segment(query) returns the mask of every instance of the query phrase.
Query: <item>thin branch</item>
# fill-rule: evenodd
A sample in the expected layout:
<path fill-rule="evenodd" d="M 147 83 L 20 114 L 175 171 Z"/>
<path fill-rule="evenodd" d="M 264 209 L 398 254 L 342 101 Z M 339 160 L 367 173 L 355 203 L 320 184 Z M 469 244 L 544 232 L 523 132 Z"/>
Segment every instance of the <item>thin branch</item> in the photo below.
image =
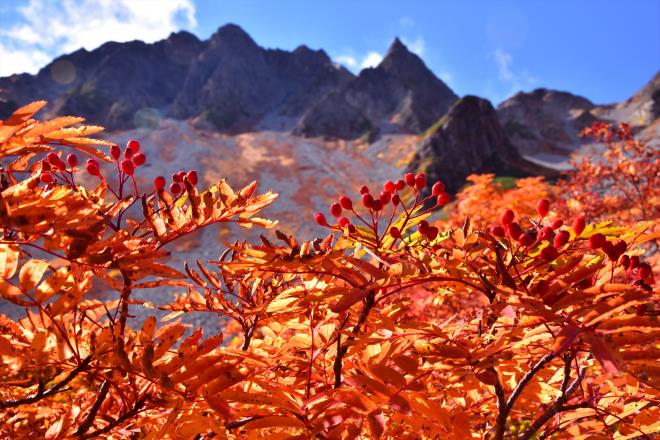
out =
<path fill-rule="evenodd" d="M 141 409 L 144 405 L 149 396 L 148 394 L 142 397 L 136 401 L 132 408 L 117 419 L 112 422 L 104 428 L 100 429 L 88 434 L 81 436 L 82 439 L 87 439 L 96 437 L 109 432 L 127 420 L 134 417 Z"/>
<path fill-rule="evenodd" d="M 360 314 L 358 320 L 352 330 L 352 335 L 349 335 L 345 343 L 352 341 L 356 337 L 367 318 L 368 315 L 375 303 L 375 293 L 372 289 L 366 296 L 364 305 Z M 334 363 L 333 368 L 335 379 L 334 384 L 334 388 L 339 388 L 342 382 L 341 380 L 342 364 L 343 358 L 348 349 L 347 345 L 341 346 L 341 333 L 338 333 L 337 340 L 337 352 Z"/>
<path fill-rule="evenodd" d="M 252 338 L 256 329 L 256 328 L 258 321 L 258 317 L 255 316 L 254 320 L 249 328 L 244 328 L 245 335 L 244 342 L 241 348 L 241 350 L 246 351 L 249 347 Z"/>
<path fill-rule="evenodd" d="M 580 371 L 577 378 L 575 379 L 562 395 L 557 398 L 546 410 L 539 418 L 538 417 L 519 438 L 519 440 L 528 440 L 553 417 L 560 412 L 575 408 L 575 405 L 565 406 L 565 404 L 577 389 L 585 375 L 587 370 L 587 366 L 584 366 Z M 586 404 L 587 402 L 582 402 Z"/>
<path fill-rule="evenodd" d="M 252 417 L 247 417 L 243 419 L 228 423 L 225 425 L 228 430 L 235 429 L 241 427 L 250 422 L 256 420 L 263 418 L 265 416 L 250 416 Z"/>
<path fill-rule="evenodd" d="M 524 375 L 511 394 L 504 405 L 504 392 L 498 379 L 496 386 L 496 394 L 501 393 L 498 397 L 498 413 L 494 439 L 497 440 L 503 440 L 506 427 L 506 421 L 512 409 L 515 402 L 522 392 L 524 388 L 543 367 L 553 359 L 557 355 L 554 353 L 549 353 L 542 358 Z M 497 386 L 498 384 L 500 389 L 499 391 Z"/>
<path fill-rule="evenodd" d="M 1 402 L 0 403 L 0 409 L 4 409 L 16 407 L 25 404 L 32 404 L 57 393 L 64 390 L 64 387 L 80 373 L 88 367 L 92 359 L 92 355 L 89 355 L 61 381 L 44 391 L 42 382 L 40 384 L 36 394 L 25 398 Z"/>
<path fill-rule="evenodd" d="M 496 424 L 495 439 L 503 439 L 504 433 L 506 426 L 506 421 L 508 413 L 506 410 L 506 406 L 507 404 L 504 390 L 497 374 L 497 370 L 495 368 L 491 368 L 488 370 L 495 374 L 496 381 L 495 386 L 495 393 L 497 398 L 498 414 L 497 422 Z"/>
<path fill-rule="evenodd" d="M 74 435 L 78 436 L 82 436 L 90 429 L 97 414 L 102 404 L 106 398 L 108 392 L 110 387 L 110 382 L 106 379 L 101 386 L 98 396 L 88 415 L 75 433 Z"/>

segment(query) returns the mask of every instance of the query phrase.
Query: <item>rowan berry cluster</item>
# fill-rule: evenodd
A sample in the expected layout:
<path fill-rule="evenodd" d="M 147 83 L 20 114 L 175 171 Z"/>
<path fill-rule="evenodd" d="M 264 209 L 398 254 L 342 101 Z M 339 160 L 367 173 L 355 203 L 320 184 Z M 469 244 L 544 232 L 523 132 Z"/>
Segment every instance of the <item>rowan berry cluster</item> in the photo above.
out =
<path fill-rule="evenodd" d="M 118 188 L 116 190 L 109 186 L 110 191 L 115 194 L 118 198 L 122 198 L 124 194 L 124 184 L 130 179 L 132 181 L 136 196 L 138 194 L 137 185 L 134 176 L 136 169 L 146 163 L 147 157 L 144 153 L 140 151 L 140 144 L 136 139 L 131 139 L 127 143 L 122 155 L 121 149 L 116 144 L 110 147 L 110 155 L 115 162 L 117 171 Z M 66 157 L 66 164 L 56 152 L 50 152 L 42 163 L 42 171 L 40 177 L 40 181 L 46 185 L 52 185 L 58 182 L 62 184 L 67 184 L 75 187 L 74 172 L 79 171 L 77 167 L 79 163 L 78 158 L 73 152 Z M 91 158 L 85 162 L 85 171 L 89 175 L 105 181 L 105 177 L 101 172 L 100 162 L 97 159 Z"/>
<path fill-rule="evenodd" d="M 73 152 L 66 157 L 66 162 L 63 161 L 58 154 L 54 152 L 50 152 L 42 163 L 42 171 L 40 175 L 40 182 L 46 185 L 52 185 L 57 182 L 68 185 L 75 185 L 73 174 L 78 164 L 78 158 Z"/>
<path fill-rule="evenodd" d="M 595 233 L 584 239 L 579 238 L 587 226 L 584 215 L 580 215 L 572 222 L 573 240 L 568 229 L 560 229 L 564 224 L 563 219 L 556 219 L 547 225 L 543 224 L 550 210 L 550 202 L 546 199 L 540 199 L 537 204 L 537 212 L 540 218 L 534 221 L 530 221 L 532 227 L 525 231 L 519 223 L 515 221 L 515 213 L 510 209 L 503 210 L 500 216 L 500 224 L 492 226 L 490 230 L 491 235 L 497 238 L 508 240 L 511 244 L 516 242 L 518 246 L 526 254 L 535 247 L 543 245 L 543 241 L 547 242 L 538 255 L 542 260 L 553 261 L 572 246 L 577 246 L 586 240 L 587 247 L 592 250 L 601 250 L 614 265 L 621 265 L 629 273 L 633 270 L 640 280 L 651 276 L 651 266 L 647 263 L 641 263 L 638 256 L 631 257 L 625 254 L 628 249 L 628 245 L 625 241 L 620 239 L 615 242 L 610 241 L 601 233 Z"/>
<path fill-rule="evenodd" d="M 336 202 L 330 205 L 329 212 L 337 221 L 333 224 L 329 224 L 325 214 L 317 211 L 314 215 L 314 219 L 318 225 L 338 230 L 346 230 L 349 234 L 356 232 L 355 222 L 361 223 L 373 231 L 379 244 L 385 233 L 396 239 L 402 239 L 402 233 L 408 222 L 415 218 L 425 214 L 435 208 L 443 206 L 449 202 L 450 196 L 445 190 L 445 185 L 439 181 L 433 185 L 430 195 L 423 197 L 422 192 L 427 184 L 427 177 L 425 173 L 406 173 L 404 178 L 395 182 L 390 180 L 384 182 L 382 190 L 379 194 L 375 194 L 364 184 L 360 189 L 360 203 L 369 215 L 360 215 L 356 210 L 352 199 L 345 195 L 341 196 Z M 430 225 L 425 219 L 418 223 L 418 232 L 429 240 L 435 239 L 438 234 L 438 228 Z M 398 226 L 393 226 L 392 222 L 397 212 L 405 213 L 403 223 Z M 387 220 L 387 225 L 379 235 L 380 220 Z M 402 193 L 409 188 L 413 193 L 409 198 Z M 418 209 L 431 203 L 431 207 L 423 211 Z"/>
<path fill-rule="evenodd" d="M 194 187 L 198 181 L 198 173 L 194 170 L 190 170 L 187 172 L 180 170 L 172 175 L 171 179 L 172 181 L 169 186 L 169 190 L 174 196 L 178 196 L 184 193 L 186 189 L 185 182 L 189 183 Z M 154 180 L 154 189 L 157 191 L 164 191 L 167 182 L 164 176 L 157 176 Z"/>

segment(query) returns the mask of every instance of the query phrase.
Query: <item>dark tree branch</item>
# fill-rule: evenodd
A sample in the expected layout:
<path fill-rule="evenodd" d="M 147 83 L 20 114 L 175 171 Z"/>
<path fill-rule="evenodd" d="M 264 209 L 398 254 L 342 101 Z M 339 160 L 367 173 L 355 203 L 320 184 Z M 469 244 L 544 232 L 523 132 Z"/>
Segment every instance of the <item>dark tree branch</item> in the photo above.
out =
<path fill-rule="evenodd" d="M 335 379 L 334 384 L 334 388 L 339 388 L 342 382 L 341 378 L 343 358 L 348 349 L 347 343 L 355 339 L 355 338 L 360 331 L 367 318 L 370 311 L 375 303 L 375 291 L 370 291 L 366 297 L 365 302 L 357 322 L 356 323 L 352 330 L 352 334 L 348 337 L 343 346 L 341 344 L 341 333 L 339 332 L 337 336 L 337 354 L 334 363 L 333 368 Z"/>
<path fill-rule="evenodd" d="M 500 397 L 498 394 L 498 413 L 494 439 L 497 440 L 503 440 L 506 427 L 506 421 L 512 409 L 515 402 L 522 392 L 524 388 L 545 365 L 555 358 L 556 354 L 554 353 L 549 353 L 543 357 L 523 376 L 509 397 L 505 404 L 500 404 Z M 496 387 L 496 394 L 501 393 L 503 401 L 504 392 L 498 379 Z M 499 392 L 497 386 L 497 385 L 501 386 Z"/>
<path fill-rule="evenodd" d="M 229 430 L 235 429 L 241 427 L 250 422 L 256 420 L 263 418 L 265 416 L 250 416 L 252 417 L 247 417 L 243 419 L 228 423 L 224 426 Z"/>
<path fill-rule="evenodd" d="M 95 418 L 102 404 L 106 398 L 110 386 L 110 382 L 106 379 L 101 386 L 99 394 L 90 411 L 88 415 L 75 433 L 74 435 L 78 436 L 82 436 L 89 430 L 92 425 Z"/>
<path fill-rule="evenodd" d="M 546 410 L 539 418 L 537 418 L 519 438 L 519 440 L 528 440 L 553 417 L 560 412 L 582 407 L 583 404 L 588 406 L 589 402 L 584 402 L 580 404 L 568 406 L 564 404 L 569 400 L 571 396 L 577 389 L 585 375 L 587 370 L 587 366 L 584 366 L 580 371 L 577 378 L 575 379 L 562 395 L 557 398 Z"/>
<path fill-rule="evenodd" d="M 92 355 L 89 355 L 61 381 L 55 384 L 46 390 L 45 390 L 42 382 L 39 383 L 38 389 L 36 394 L 25 398 L 0 402 L 0 409 L 4 409 L 16 407 L 25 404 L 31 404 L 53 395 L 59 392 L 64 391 L 64 387 L 80 373 L 88 367 L 92 359 Z"/>
<path fill-rule="evenodd" d="M 132 408 L 117 419 L 112 422 L 107 426 L 101 429 L 95 431 L 89 434 L 82 435 L 81 438 L 86 439 L 93 438 L 109 432 L 127 420 L 135 416 L 139 412 L 146 402 L 149 396 L 148 394 L 142 397 L 136 401 Z"/>
<path fill-rule="evenodd" d="M 495 389 L 495 393 L 497 398 L 498 414 L 495 436 L 496 439 L 502 439 L 506 425 L 507 410 L 506 412 L 506 399 L 504 390 L 500 382 L 495 368 L 491 368 L 488 370 L 495 374 L 496 380 Z"/>
<path fill-rule="evenodd" d="M 241 348 L 245 352 L 249 347 L 252 338 L 256 329 L 256 328 L 258 321 L 258 317 L 255 316 L 253 321 L 249 328 L 248 327 L 244 327 L 245 336 L 244 338 L 244 342 Z"/>

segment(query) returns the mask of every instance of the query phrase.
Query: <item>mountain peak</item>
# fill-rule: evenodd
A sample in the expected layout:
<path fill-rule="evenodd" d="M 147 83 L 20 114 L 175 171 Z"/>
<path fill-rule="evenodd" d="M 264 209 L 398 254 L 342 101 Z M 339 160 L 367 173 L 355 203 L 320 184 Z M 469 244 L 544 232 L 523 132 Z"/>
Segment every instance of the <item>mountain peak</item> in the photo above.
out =
<path fill-rule="evenodd" d="M 216 44 L 221 43 L 233 46 L 239 48 L 248 46 L 252 46 L 256 47 L 257 45 L 247 32 L 237 25 L 232 23 L 227 24 L 222 26 L 210 37 L 209 42 L 212 44 Z"/>
<path fill-rule="evenodd" d="M 397 37 L 396 37 L 388 49 L 384 58 L 380 65 L 387 69 L 396 68 L 407 68 L 408 66 L 415 65 L 415 66 L 424 65 L 422 60 L 419 57 L 409 50 L 407 46 Z"/>
<path fill-rule="evenodd" d="M 395 38 L 388 49 L 387 54 L 386 56 L 390 54 L 390 53 L 403 52 L 409 52 L 409 51 L 407 47 L 399 38 L 400 37 L 395 37 Z"/>

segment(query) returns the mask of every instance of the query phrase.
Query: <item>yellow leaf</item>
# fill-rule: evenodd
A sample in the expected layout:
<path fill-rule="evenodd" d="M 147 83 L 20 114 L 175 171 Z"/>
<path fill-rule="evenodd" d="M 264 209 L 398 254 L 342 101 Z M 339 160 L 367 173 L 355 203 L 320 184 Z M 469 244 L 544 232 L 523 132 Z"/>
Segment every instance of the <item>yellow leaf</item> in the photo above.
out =
<path fill-rule="evenodd" d="M 27 291 L 35 287 L 40 281 L 48 267 L 48 262 L 41 260 L 30 260 L 21 267 L 19 278 L 20 285 L 23 290 Z"/>

